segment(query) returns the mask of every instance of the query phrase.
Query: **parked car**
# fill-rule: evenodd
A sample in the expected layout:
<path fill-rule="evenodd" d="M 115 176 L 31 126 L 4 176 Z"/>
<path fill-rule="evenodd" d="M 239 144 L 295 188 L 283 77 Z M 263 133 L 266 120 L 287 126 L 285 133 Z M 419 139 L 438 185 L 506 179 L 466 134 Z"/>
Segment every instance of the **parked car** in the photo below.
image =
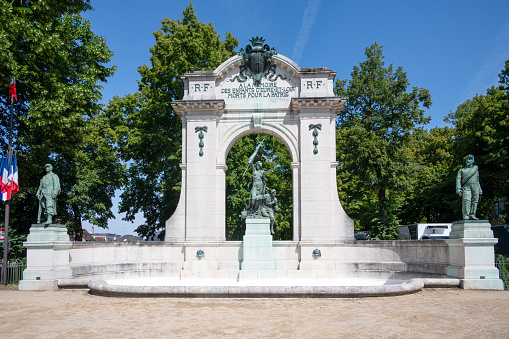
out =
<path fill-rule="evenodd" d="M 452 223 L 421 223 L 417 224 L 413 224 L 398 227 L 398 240 L 425 240 L 429 239 L 433 240 L 440 239 L 448 239 L 452 227 Z"/>
<path fill-rule="evenodd" d="M 354 236 L 355 240 L 370 240 L 370 238 L 368 232 L 364 231 L 354 231 Z"/>

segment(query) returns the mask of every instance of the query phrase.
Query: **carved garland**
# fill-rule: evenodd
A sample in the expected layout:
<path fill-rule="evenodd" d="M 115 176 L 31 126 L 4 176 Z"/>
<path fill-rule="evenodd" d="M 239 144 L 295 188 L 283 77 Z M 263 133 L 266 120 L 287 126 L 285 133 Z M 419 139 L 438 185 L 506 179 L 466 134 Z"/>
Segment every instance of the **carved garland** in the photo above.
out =
<path fill-rule="evenodd" d="M 317 149 L 318 143 L 317 137 L 318 135 L 318 130 L 320 130 L 322 129 L 322 125 L 320 124 L 310 124 L 309 126 L 309 130 L 313 130 L 312 134 L 314 138 L 313 142 L 314 148 L 313 153 L 314 155 L 318 154 L 318 147 Z"/>
<path fill-rule="evenodd" d="M 199 142 L 200 152 L 199 150 L 199 155 L 201 158 L 204 154 L 203 150 L 204 144 L 203 140 L 204 136 L 203 132 L 207 132 L 208 128 L 205 126 L 201 127 L 196 127 L 195 129 L 195 133 L 198 132 L 199 132 L 198 136 L 200 141 Z"/>

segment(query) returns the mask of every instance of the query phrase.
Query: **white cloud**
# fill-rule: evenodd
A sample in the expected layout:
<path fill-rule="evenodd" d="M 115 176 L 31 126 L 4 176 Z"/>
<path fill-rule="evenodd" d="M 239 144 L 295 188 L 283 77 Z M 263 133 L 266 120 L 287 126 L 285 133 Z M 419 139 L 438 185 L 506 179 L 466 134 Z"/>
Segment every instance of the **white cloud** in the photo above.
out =
<path fill-rule="evenodd" d="M 509 20 L 499 33 L 494 40 L 494 46 L 486 57 L 484 63 L 471 79 L 464 91 L 459 99 L 458 105 L 469 99 L 473 98 L 477 94 L 485 94 L 487 89 L 498 83 L 499 79 L 498 74 L 505 68 L 505 62 L 509 56 Z"/>
<path fill-rule="evenodd" d="M 308 4 L 304 12 L 302 24 L 300 31 L 295 44 L 292 59 L 298 64 L 299 64 L 303 51 L 308 40 L 311 32 L 312 27 L 317 17 L 318 10 L 321 0 L 309 0 Z"/>

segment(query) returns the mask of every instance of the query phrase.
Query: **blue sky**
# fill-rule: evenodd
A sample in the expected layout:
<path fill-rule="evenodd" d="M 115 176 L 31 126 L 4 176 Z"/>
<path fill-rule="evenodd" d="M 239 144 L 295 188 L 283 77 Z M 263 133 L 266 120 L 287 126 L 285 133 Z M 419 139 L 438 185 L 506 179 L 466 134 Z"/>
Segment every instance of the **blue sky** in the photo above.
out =
<path fill-rule="evenodd" d="M 223 40 L 227 30 L 239 40 L 239 47 L 245 48 L 252 36 L 263 36 L 268 44 L 282 54 L 294 60 L 302 67 L 326 67 L 337 72 L 336 79 L 348 79 L 353 67 L 365 60 L 364 49 L 375 42 L 383 46 L 386 65 L 402 66 L 412 86 L 429 89 L 433 103 L 427 114 L 433 119 L 427 127 L 444 126 L 443 118 L 461 103 L 477 94 L 484 94 L 487 88 L 498 83 L 498 76 L 509 56 L 509 0 L 465 1 L 452 0 L 432 1 L 349 1 L 327 0 L 290 1 L 196 0 L 193 4 L 199 21 L 211 23 Z M 152 33 L 159 29 L 164 18 L 178 20 L 189 1 L 169 0 L 136 1 L 132 0 L 91 0 L 94 11 L 85 13 L 95 33 L 105 38 L 109 47 L 115 54 L 110 64 L 118 67 L 114 76 L 104 85 L 103 102 L 107 103 L 114 95 L 122 96 L 136 91 L 139 78 L 137 67 L 144 64 L 150 65 L 150 47 L 156 43 Z M 110 232 L 132 234 L 137 225 L 121 222 L 119 215 L 110 225 Z"/>

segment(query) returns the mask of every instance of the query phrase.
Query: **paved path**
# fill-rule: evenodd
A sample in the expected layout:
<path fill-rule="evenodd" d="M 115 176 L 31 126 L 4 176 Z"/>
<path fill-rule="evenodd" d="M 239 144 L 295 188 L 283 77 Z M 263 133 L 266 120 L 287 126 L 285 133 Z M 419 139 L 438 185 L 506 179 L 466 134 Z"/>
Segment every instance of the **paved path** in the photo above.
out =
<path fill-rule="evenodd" d="M 253 299 L 127 298 L 110 298 L 91 295 L 82 290 L 38 291 L 19 291 L 1 289 L 0 294 L 0 337 L 5 338 L 158 338 L 185 337 L 202 338 L 225 337 L 247 338 L 290 337 L 320 338 L 327 337 L 372 338 L 509 338 L 509 291 L 467 291 L 459 289 L 425 289 L 422 293 L 393 297 L 350 299 Z"/>

